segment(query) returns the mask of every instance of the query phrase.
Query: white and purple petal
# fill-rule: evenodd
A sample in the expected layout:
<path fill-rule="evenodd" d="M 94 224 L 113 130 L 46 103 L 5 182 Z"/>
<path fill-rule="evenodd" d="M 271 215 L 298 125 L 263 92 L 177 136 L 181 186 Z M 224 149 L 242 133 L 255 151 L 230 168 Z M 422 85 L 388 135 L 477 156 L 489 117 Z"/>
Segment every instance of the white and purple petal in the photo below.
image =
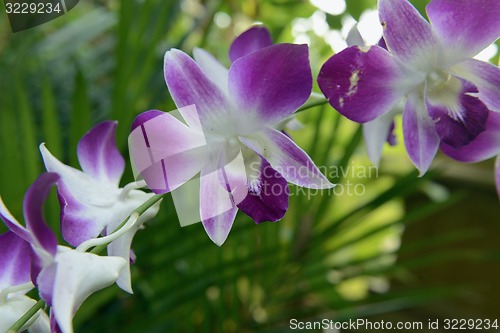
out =
<path fill-rule="evenodd" d="M 253 184 L 249 184 L 248 194 L 243 201 L 238 204 L 238 208 L 243 212 L 250 217 L 257 223 L 268 221 L 274 222 L 282 219 L 288 208 L 289 189 L 287 181 L 275 170 L 271 166 L 266 160 L 262 159 L 258 177 Z"/>
<path fill-rule="evenodd" d="M 410 94 L 403 114 L 403 127 L 405 147 L 412 161 L 419 171 L 421 175 L 425 174 L 432 162 L 438 150 L 440 139 L 436 131 L 434 122 L 427 112 L 423 96 L 416 94 Z"/>
<path fill-rule="evenodd" d="M 142 176 L 150 188 L 156 193 L 163 193 L 171 191 L 183 184 L 199 172 L 205 163 L 206 154 L 213 146 L 209 146 L 200 125 L 189 126 L 169 113 L 158 114 L 157 111 L 149 111 L 144 116 L 140 115 L 134 123 L 135 127 L 129 137 L 129 148 L 134 170 Z M 190 106 L 193 111 L 182 111 L 188 124 L 195 122 L 195 115 L 197 108 Z"/>
<path fill-rule="evenodd" d="M 16 220 L 5 205 L 1 197 L 0 198 L 0 217 L 9 230 L 13 232 L 24 240 L 29 243 L 33 243 L 35 241 L 34 238 L 29 231 Z"/>
<path fill-rule="evenodd" d="M 394 143 L 394 136 L 392 132 L 394 128 L 394 116 L 401 111 L 399 105 L 389 112 L 369 122 L 363 124 L 363 130 L 364 140 L 369 158 L 374 165 L 379 166 L 384 144 L 388 141 L 392 146 Z"/>
<path fill-rule="evenodd" d="M 322 66 L 318 78 L 318 85 L 332 106 L 343 115 L 352 120 L 361 123 L 370 121 L 388 112 L 396 106 L 406 93 L 405 83 L 409 75 L 387 51 L 377 46 L 367 48 L 352 46 L 333 56 Z M 418 77 L 414 83 L 418 84 Z"/>
<path fill-rule="evenodd" d="M 312 76 L 309 61 L 307 45 L 277 44 L 259 50 L 239 59 L 233 63 L 229 71 L 229 86 L 230 94 L 236 106 L 236 111 L 239 123 L 251 123 L 254 117 L 258 122 L 257 127 L 263 123 L 271 125 L 276 124 L 288 117 L 294 112 L 309 98 L 312 88 Z M 249 131 L 256 129 L 249 124 Z"/>
<path fill-rule="evenodd" d="M 427 70 L 437 64 L 432 62 L 438 59 L 441 48 L 433 33 L 431 26 L 407 0 L 379 0 L 379 14 L 381 23 L 383 27 L 383 36 L 389 51 L 410 67 L 417 70 Z"/>
<path fill-rule="evenodd" d="M 51 333 L 62 333 L 62 332 L 58 324 L 54 314 L 54 311 L 51 311 L 50 314 L 50 323 Z"/>
<path fill-rule="evenodd" d="M 200 180 L 200 214 L 204 228 L 210 238 L 216 245 L 221 246 L 225 241 L 230 231 L 238 210 L 231 193 L 227 189 L 227 184 L 221 183 L 220 169 L 216 168 L 206 168 L 201 171 Z"/>
<path fill-rule="evenodd" d="M 213 82 L 196 62 L 185 53 L 177 49 L 173 49 L 165 53 L 165 63 L 164 70 L 166 83 L 173 100 L 178 108 L 195 105 L 197 110 L 200 121 L 206 131 L 212 131 L 218 133 L 224 133 L 227 129 L 225 123 L 220 120 L 227 119 L 230 113 L 230 106 L 225 93 Z"/>
<path fill-rule="evenodd" d="M 125 162 L 116 145 L 115 133 L 116 133 L 117 122 L 111 121 L 106 121 L 96 125 L 86 134 L 82 138 L 79 142 L 77 149 L 77 153 L 81 168 L 87 174 L 99 181 L 108 182 L 117 186 L 125 169 Z"/>
<path fill-rule="evenodd" d="M 263 158 L 289 182 L 299 186 L 316 189 L 324 189 L 334 187 L 321 172 L 308 155 L 287 136 L 281 132 L 274 129 L 265 129 L 250 136 L 244 137 L 240 137 L 240 141 Z"/>
<path fill-rule="evenodd" d="M 89 205 L 82 202 L 75 197 L 65 182 L 59 182 L 58 187 L 58 196 L 61 209 L 61 230 L 63 238 L 71 245 L 76 246 L 89 239 L 97 237 L 104 229 L 108 222 L 107 220 L 111 206 L 104 206 L 102 207 Z"/>
<path fill-rule="evenodd" d="M 493 157 L 500 154 L 500 113 L 494 112 L 490 112 L 486 124 L 486 130 L 478 135 L 477 138 L 468 144 L 459 148 L 458 149 L 446 144 L 441 144 L 441 150 L 447 155 L 459 161 L 469 163 L 482 161 Z"/>
<path fill-rule="evenodd" d="M 500 36 L 500 8 L 498 0 L 433 0 L 426 7 L 427 14 L 432 24 L 433 29 L 444 45 L 448 55 L 457 59 L 463 59 L 471 57 L 475 55 L 492 43 Z"/>
<path fill-rule="evenodd" d="M 351 29 L 348 33 L 347 37 L 346 38 L 346 42 L 348 46 L 365 46 L 366 44 L 361 35 L 358 29 L 356 23 Z"/>
<path fill-rule="evenodd" d="M 474 59 L 468 59 L 451 68 L 451 72 L 459 77 L 471 82 L 477 87 L 479 91 L 477 95 L 482 102 L 487 105 L 490 110 L 493 111 L 500 112 L 500 68 L 492 64 Z"/>
<path fill-rule="evenodd" d="M 57 271 L 57 264 L 53 259 L 52 262 L 44 267 L 42 267 L 40 271 L 37 275 L 36 281 L 36 285 L 38 289 L 40 297 L 50 306 L 52 306 L 54 292 L 55 282 Z"/>
<path fill-rule="evenodd" d="M 83 204 L 88 205 L 100 206 L 100 207 L 112 205 L 115 201 L 120 192 L 117 186 L 113 184 L 100 182 L 89 175 L 81 171 L 64 164 L 51 154 L 42 142 L 39 148 L 47 171 L 57 173 L 60 177 L 59 183 L 63 181 L 73 197 Z"/>
<path fill-rule="evenodd" d="M 195 48 L 193 51 L 193 56 L 195 61 L 201 68 L 205 73 L 210 80 L 218 86 L 221 91 L 228 93 L 228 76 L 229 70 L 225 67 L 212 55 L 203 49 L 199 48 Z"/>
<path fill-rule="evenodd" d="M 451 77 L 448 85 L 452 86 L 456 84 L 456 91 L 453 89 L 439 89 L 432 98 L 430 92 L 426 101 L 426 105 L 430 116 L 435 122 L 435 128 L 437 133 L 443 142 L 453 147 L 458 148 L 467 144 L 476 138 L 482 132 L 486 129 L 486 121 L 488 117 L 489 110 L 479 98 L 471 95 L 478 92 L 475 86 L 466 81 L 461 80 Z"/>
<path fill-rule="evenodd" d="M 142 113 L 137 116 L 134 120 L 131 126 L 131 132 L 135 130 L 137 127 L 141 126 L 146 122 L 156 117 L 163 115 L 165 112 L 158 110 L 150 110 Z"/>
<path fill-rule="evenodd" d="M 265 47 L 272 45 L 272 39 L 269 31 L 266 27 L 262 26 L 254 26 L 244 32 L 237 37 L 233 42 L 230 47 L 229 53 L 229 57 L 231 62 L 232 63 L 242 57 L 250 54 Z"/>

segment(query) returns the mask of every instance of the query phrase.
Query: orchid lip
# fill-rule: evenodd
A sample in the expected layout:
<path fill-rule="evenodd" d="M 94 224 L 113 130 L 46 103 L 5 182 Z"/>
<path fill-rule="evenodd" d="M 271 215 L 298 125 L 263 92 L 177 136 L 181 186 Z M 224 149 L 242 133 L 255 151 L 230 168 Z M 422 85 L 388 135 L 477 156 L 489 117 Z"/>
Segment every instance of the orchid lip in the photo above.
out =
<path fill-rule="evenodd" d="M 428 80 L 427 81 L 434 87 L 438 88 L 444 85 L 450 81 L 451 77 L 451 75 L 445 72 L 441 71 L 431 71 L 427 76 Z"/>

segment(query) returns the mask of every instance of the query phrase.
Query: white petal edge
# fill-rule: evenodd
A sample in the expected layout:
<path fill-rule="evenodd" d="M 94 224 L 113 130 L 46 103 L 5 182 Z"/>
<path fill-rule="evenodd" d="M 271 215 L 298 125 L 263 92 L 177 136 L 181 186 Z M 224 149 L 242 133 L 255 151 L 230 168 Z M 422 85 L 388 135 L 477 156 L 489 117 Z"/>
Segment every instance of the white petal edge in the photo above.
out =
<path fill-rule="evenodd" d="M 62 333 L 73 333 L 72 320 L 74 315 L 80 306 L 92 293 L 111 285 L 117 280 L 122 269 L 126 266 L 124 258 L 99 256 L 91 253 L 83 253 L 63 246 L 59 246 L 56 256 L 57 270 L 54 285 L 52 302 L 52 306 L 57 322 L 61 329 Z"/>
<path fill-rule="evenodd" d="M 201 68 L 212 82 L 216 84 L 222 91 L 228 94 L 228 76 L 229 70 L 218 61 L 215 57 L 205 50 L 200 48 L 194 48 L 193 53 L 193 57 L 196 62 Z"/>

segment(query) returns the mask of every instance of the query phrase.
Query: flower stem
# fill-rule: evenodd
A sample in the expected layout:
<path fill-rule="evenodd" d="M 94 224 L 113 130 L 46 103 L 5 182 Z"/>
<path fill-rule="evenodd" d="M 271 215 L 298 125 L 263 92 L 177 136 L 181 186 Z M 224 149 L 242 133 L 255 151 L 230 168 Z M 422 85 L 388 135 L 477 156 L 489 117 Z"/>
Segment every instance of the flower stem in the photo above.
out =
<path fill-rule="evenodd" d="M 27 312 L 8 329 L 6 333 L 16 333 L 21 330 L 21 329 L 37 312 L 45 306 L 45 302 L 43 300 L 39 300 L 36 304 L 31 307 Z"/>
<path fill-rule="evenodd" d="M 162 199 L 165 194 L 156 194 L 140 206 L 131 212 L 129 216 L 113 231 L 113 233 L 120 229 L 128 222 L 130 218 L 133 214 L 137 214 L 139 216 L 141 215 L 156 203 Z M 91 253 L 98 254 L 104 251 L 106 248 L 108 244 L 103 244 L 95 246 L 91 251 L 88 251 Z"/>
<path fill-rule="evenodd" d="M 318 106 L 324 105 L 328 103 L 328 100 L 321 94 L 320 94 L 313 92 L 310 97 L 303 106 L 298 109 L 295 113 L 301 112 L 308 109 Z"/>

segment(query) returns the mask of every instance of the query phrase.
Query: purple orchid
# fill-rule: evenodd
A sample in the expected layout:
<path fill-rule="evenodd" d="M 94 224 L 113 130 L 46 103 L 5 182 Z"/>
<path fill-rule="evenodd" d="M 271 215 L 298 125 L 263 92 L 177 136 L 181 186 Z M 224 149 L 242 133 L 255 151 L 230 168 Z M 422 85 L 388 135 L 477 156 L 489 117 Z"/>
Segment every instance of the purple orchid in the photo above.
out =
<path fill-rule="evenodd" d="M 384 116 L 406 97 L 403 115 L 403 128 L 406 148 L 412 161 L 423 175 L 429 167 L 441 142 L 457 149 L 468 144 L 484 131 L 489 111 L 500 111 L 500 87 L 498 83 L 500 72 L 498 67 L 470 58 L 500 37 L 500 7 L 497 0 L 432 0 L 426 7 L 431 26 L 407 0 L 379 0 L 379 16 L 384 29 L 384 36 L 389 52 L 379 46 L 363 47 L 350 47 L 330 58 L 323 66 L 318 78 L 319 86 L 333 107 L 349 119 L 362 124 Z M 382 132 L 378 135 L 387 135 Z"/>
<path fill-rule="evenodd" d="M 177 113 L 164 113 L 156 110 L 145 112 L 137 117 L 132 127 L 129 144 L 133 165 L 151 189 L 157 193 L 173 191 L 186 184 L 199 172 L 199 192 L 190 199 L 199 197 L 199 217 L 209 237 L 219 246 L 225 241 L 232 226 L 238 208 L 257 222 L 281 220 L 288 207 L 288 182 L 305 187 L 321 189 L 333 186 L 321 173 L 306 153 L 276 127 L 291 116 L 310 96 L 312 88 L 312 78 L 306 45 L 273 44 L 268 30 L 263 27 L 253 27 L 239 36 L 232 44 L 229 53 L 231 64 L 229 70 L 203 49 L 194 49 L 194 60 L 180 50 L 173 49 L 165 53 L 165 80 L 173 100 L 179 109 Z"/>
<path fill-rule="evenodd" d="M 500 197 L 500 113 L 496 112 L 491 112 L 486 123 L 486 130 L 480 134 L 479 134 L 477 138 L 468 144 L 459 148 L 455 148 L 446 144 L 441 144 L 441 150 L 447 155 L 459 161 L 468 163 L 479 162 L 496 156 L 495 173 L 496 186 L 499 197 Z"/>
<path fill-rule="evenodd" d="M 27 292 L 34 288 L 31 278 L 31 255 L 32 251 L 29 243 L 11 231 L 8 231 L 0 236 L 0 332 L 5 332 L 34 305 L 36 301 L 26 296 Z M 40 309 L 35 316 L 25 324 L 22 330 L 29 329 L 30 333 L 43 333 L 50 332 L 49 317 Z M 0 197 L 0 215 L 8 215 L 4 208 L 3 202 Z"/>
<path fill-rule="evenodd" d="M 114 283 L 126 265 L 127 261 L 119 257 L 103 257 L 77 249 L 57 245 L 57 241 L 55 236 L 45 223 L 42 213 L 43 204 L 51 188 L 58 180 L 59 176 L 53 173 L 44 173 L 31 186 L 26 193 L 23 204 L 23 208 L 26 226 L 21 225 L 10 213 L 1 200 L 0 203 L 0 216 L 10 231 L 31 245 L 33 253 L 31 259 L 31 280 L 38 288 L 41 298 L 51 306 L 51 317 L 55 323 L 51 326 L 52 332 L 60 331 L 64 333 L 73 333 L 72 318 L 85 299 L 95 292 Z M 15 268 L 15 278 L 22 282 L 26 280 L 28 273 L 27 266 L 23 265 Z M 20 250 L 19 254 L 26 257 L 26 247 Z"/>
<path fill-rule="evenodd" d="M 112 121 L 104 121 L 93 128 L 79 141 L 77 153 L 83 172 L 64 164 L 54 157 L 42 143 L 40 148 L 47 171 L 57 173 L 61 177 L 57 184 L 59 199 L 62 207 L 61 218 L 61 226 L 63 238 L 71 245 L 78 246 L 83 242 L 94 238 L 101 234 L 110 234 L 117 228 L 130 213 L 154 195 L 135 189 L 142 185 L 135 183 L 131 183 L 123 188 L 119 188 L 119 183 L 125 167 L 125 162 L 116 146 L 115 135 L 117 123 Z M 147 221 L 155 216 L 159 210 L 159 202 L 140 216 L 138 223 L 128 232 L 108 245 L 108 255 L 123 257 L 129 266 L 131 254 L 131 244 L 137 230 Z M 124 291 L 132 293 L 130 273 L 130 267 L 123 270 L 117 283 Z"/>

